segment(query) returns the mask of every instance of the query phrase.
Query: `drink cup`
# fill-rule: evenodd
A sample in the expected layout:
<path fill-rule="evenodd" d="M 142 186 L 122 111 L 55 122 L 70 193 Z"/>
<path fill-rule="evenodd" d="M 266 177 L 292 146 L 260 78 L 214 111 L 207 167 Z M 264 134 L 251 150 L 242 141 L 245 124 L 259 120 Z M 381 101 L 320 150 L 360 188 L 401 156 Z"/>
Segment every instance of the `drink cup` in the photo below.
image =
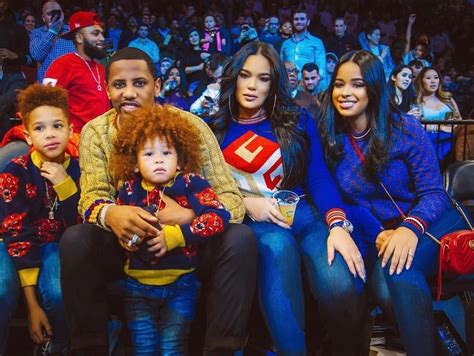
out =
<path fill-rule="evenodd" d="M 300 199 L 298 195 L 292 191 L 286 190 L 281 190 L 274 193 L 273 197 L 277 202 L 280 211 L 289 226 L 293 224 L 294 217 L 296 210 L 297 205 Z"/>
<path fill-rule="evenodd" d="M 410 107 L 410 111 L 412 111 L 412 115 L 416 117 L 417 119 L 421 119 L 422 117 L 422 109 L 420 104 L 411 104 Z"/>

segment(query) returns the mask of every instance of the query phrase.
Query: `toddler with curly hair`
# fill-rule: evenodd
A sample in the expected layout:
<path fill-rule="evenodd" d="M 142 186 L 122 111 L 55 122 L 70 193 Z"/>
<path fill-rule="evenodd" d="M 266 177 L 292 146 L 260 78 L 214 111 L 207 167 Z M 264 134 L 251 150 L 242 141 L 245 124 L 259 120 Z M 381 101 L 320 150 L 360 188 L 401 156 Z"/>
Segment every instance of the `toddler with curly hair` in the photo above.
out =
<path fill-rule="evenodd" d="M 129 251 L 129 257 L 124 268 L 127 277 L 125 281 L 125 312 L 135 354 L 187 354 L 186 347 L 190 324 L 194 316 L 196 301 L 200 284 L 194 273 L 197 263 L 198 245 L 222 233 L 229 224 L 230 216 L 207 181 L 197 173 L 201 163 L 200 150 L 201 141 L 198 131 L 181 119 L 178 111 L 170 106 L 155 106 L 134 110 L 127 119 L 123 120 L 114 144 L 114 150 L 110 164 L 111 176 L 122 184 L 116 204 L 140 206 L 153 214 L 167 206 L 166 197 L 172 198 L 179 205 L 193 210 L 195 217 L 189 224 L 177 225 L 156 225 L 157 236 L 140 236 L 133 232 L 127 245 L 122 243 L 122 247 Z"/>

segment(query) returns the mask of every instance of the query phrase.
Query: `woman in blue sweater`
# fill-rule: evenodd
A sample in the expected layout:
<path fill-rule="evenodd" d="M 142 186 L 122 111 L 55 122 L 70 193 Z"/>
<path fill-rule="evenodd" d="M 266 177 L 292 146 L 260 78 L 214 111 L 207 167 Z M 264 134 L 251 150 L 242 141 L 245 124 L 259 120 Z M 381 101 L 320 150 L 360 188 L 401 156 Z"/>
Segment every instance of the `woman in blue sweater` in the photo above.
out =
<path fill-rule="evenodd" d="M 365 208 L 370 213 L 364 214 L 366 240 L 375 242 L 380 259 L 375 265 L 371 280 L 379 302 L 385 306 L 392 305 L 406 351 L 410 355 L 434 355 L 434 326 L 431 295 L 427 280 L 436 274 L 439 248 L 424 232 L 428 231 L 435 236 L 440 237 L 451 231 L 467 228 L 465 221 L 453 206 L 442 186 L 442 179 L 433 147 L 421 124 L 413 116 L 401 116 L 391 110 L 382 64 L 373 54 L 365 51 L 348 52 L 341 58 L 322 106 L 320 128 L 325 154 L 333 169 L 338 183 L 349 203 Z"/>
<path fill-rule="evenodd" d="M 335 354 L 351 355 L 356 353 L 362 342 L 359 333 L 365 307 L 363 295 L 365 275 L 364 263 L 361 251 L 350 235 L 351 226 L 345 214 L 341 197 L 325 163 L 315 123 L 308 113 L 302 112 L 292 104 L 285 70 L 275 50 L 267 44 L 255 41 L 243 46 L 227 67 L 222 81 L 219 110 L 208 122 L 219 140 L 224 156 L 242 192 L 247 216 L 244 222 L 250 226 L 256 234 L 259 257 L 259 298 L 263 313 L 279 355 L 306 355 L 304 303 L 301 270 L 302 264 L 306 270 L 311 291 L 318 300 L 323 321 L 329 332 Z M 292 226 L 288 226 L 271 195 L 279 189 L 290 189 L 301 196 Z"/>

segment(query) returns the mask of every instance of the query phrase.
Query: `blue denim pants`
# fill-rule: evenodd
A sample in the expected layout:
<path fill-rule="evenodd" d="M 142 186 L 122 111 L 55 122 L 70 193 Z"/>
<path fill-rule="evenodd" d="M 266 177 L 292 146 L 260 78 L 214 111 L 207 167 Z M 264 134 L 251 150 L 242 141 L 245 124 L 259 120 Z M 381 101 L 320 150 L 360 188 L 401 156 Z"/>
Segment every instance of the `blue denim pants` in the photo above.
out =
<path fill-rule="evenodd" d="M 125 294 L 124 298 L 125 308 L 125 314 L 130 332 L 135 355 L 185 355 L 189 334 L 190 324 L 194 317 L 200 283 L 193 272 L 182 276 L 176 281 L 170 284 L 161 286 L 145 285 L 131 278 L 126 278 L 123 282 L 125 286 Z"/>
<path fill-rule="evenodd" d="M 293 227 L 288 230 L 268 222 L 254 222 L 247 218 L 244 222 L 252 228 L 257 237 L 258 259 L 258 292 L 262 311 L 279 355 L 306 355 L 305 332 L 305 318 L 302 273 L 302 264 L 306 268 L 311 293 L 318 301 L 321 318 L 333 342 L 333 354 L 350 355 L 355 353 L 360 342 L 361 324 L 366 311 L 365 304 L 364 282 L 358 278 L 354 278 L 341 255 L 338 254 L 330 267 L 327 261 L 327 247 L 328 227 L 316 210 L 306 200 L 302 200 L 297 207 Z"/>
<path fill-rule="evenodd" d="M 18 275 L 11 258 L 8 254 L 3 241 L 0 241 L 0 354 L 4 355 L 7 339 L 9 322 L 16 309 L 18 299 L 19 287 Z"/>
<path fill-rule="evenodd" d="M 49 350 L 51 352 L 61 352 L 67 350 L 69 340 L 62 297 L 60 282 L 60 269 L 58 243 L 46 243 L 41 248 L 41 264 L 37 287 L 38 300 L 45 313 L 51 325 L 53 333 Z M 16 308 L 19 286 L 17 271 L 14 268 L 11 258 L 7 253 L 3 241 L 0 246 L 0 264 L 2 269 L 0 275 L 0 296 L 2 299 L 1 309 L 6 308 L 5 312 L 0 312 L 0 346 L 3 353 L 5 347 L 9 321 Z"/>
<path fill-rule="evenodd" d="M 371 281 L 377 302 L 383 307 L 394 313 L 405 349 L 408 355 L 421 356 L 435 356 L 435 329 L 432 305 L 432 296 L 427 279 L 436 276 L 438 264 L 439 246 L 425 235 L 419 238 L 412 266 L 409 270 L 404 270 L 399 274 L 389 275 L 390 260 L 383 270 L 379 260 L 375 265 Z M 438 239 L 450 232 L 463 229 L 468 229 L 468 225 L 456 209 L 450 206 L 436 223 L 429 227 L 428 231 Z"/>

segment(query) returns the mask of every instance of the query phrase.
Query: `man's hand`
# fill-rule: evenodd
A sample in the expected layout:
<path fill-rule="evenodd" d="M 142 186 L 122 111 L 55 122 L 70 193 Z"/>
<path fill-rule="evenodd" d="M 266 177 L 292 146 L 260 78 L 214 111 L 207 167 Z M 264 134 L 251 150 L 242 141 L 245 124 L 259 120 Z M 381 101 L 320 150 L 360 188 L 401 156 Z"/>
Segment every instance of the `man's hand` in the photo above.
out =
<path fill-rule="evenodd" d="M 108 208 L 105 218 L 105 224 L 110 227 L 119 240 L 120 245 L 124 248 L 130 251 L 135 251 L 139 248 L 135 246 L 129 246 L 128 244 L 134 234 L 138 234 L 142 241 L 144 237 L 156 237 L 160 231 L 151 225 L 159 220 L 150 213 L 139 207 L 113 205 Z"/>
<path fill-rule="evenodd" d="M 64 181 L 68 176 L 68 175 L 62 164 L 57 163 L 53 162 L 43 162 L 40 169 L 41 172 L 41 176 L 45 178 L 50 181 L 53 185 L 56 185 Z"/>
<path fill-rule="evenodd" d="M 156 252 L 154 256 L 158 258 L 163 256 L 167 251 L 167 246 L 165 241 L 164 234 L 163 230 L 160 230 L 157 236 L 151 239 L 150 239 L 146 242 L 148 246 L 149 246 L 148 251 L 152 252 Z"/>
<path fill-rule="evenodd" d="M 58 18 L 58 19 L 53 22 L 50 23 L 49 29 L 50 29 L 58 34 L 59 34 L 63 26 L 63 15 Z"/>
<path fill-rule="evenodd" d="M 181 225 L 191 223 L 195 216 L 194 211 L 191 209 L 185 208 L 181 206 L 174 200 L 163 194 L 162 199 L 166 205 L 164 209 L 159 211 L 156 215 L 160 223 L 166 225 Z"/>

